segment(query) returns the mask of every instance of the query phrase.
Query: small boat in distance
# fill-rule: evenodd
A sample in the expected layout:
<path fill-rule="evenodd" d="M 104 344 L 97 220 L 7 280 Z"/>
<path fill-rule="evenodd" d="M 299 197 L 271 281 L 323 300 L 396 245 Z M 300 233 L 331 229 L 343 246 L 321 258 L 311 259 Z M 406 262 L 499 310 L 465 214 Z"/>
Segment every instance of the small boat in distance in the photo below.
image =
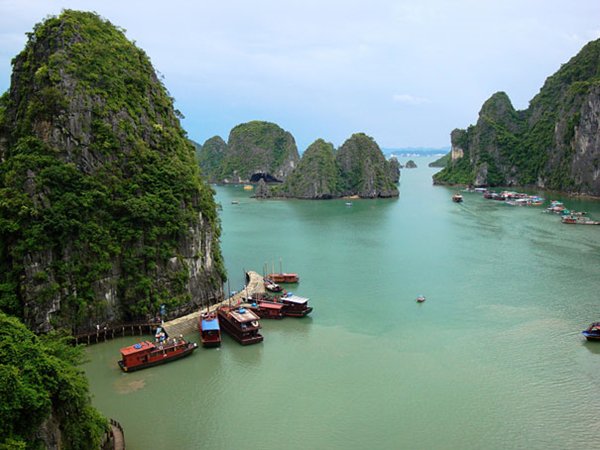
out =
<path fill-rule="evenodd" d="M 186 341 L 181 338 L 174 338 L 172 339 L 167 339 L 163 342 L 157 343 L 153 343 L 149 341 L 142 342 L 126 347 L 120 349 L 121 358 L 118 362 L 119 367 L 125 372 L 130 372 L 154 366 L 179 359 L 189 355 L 197 348 L 197 343 Z"/>
<path fill-rule="evenodd" d="M 216 347 L 220 346 L 221 342 L 220 323 L 217 314 L 214 312 L 208 312 L 202 314 L 199 321 L 199 330 L 203 347 L 207 348 L 210 347 Z"/>
<path fill-rule="evenodd" d="M 421 303 L 425 301 L 426 300 L 425 296 L 421 295 L 420 295 L 416 298 L 416 302 Z"/>
<path fill-rule="evenodd" d="M 582 331 L 582 333 L 586 338 L 589 341 L 600 341 L 600 322 L 593 322 L 586 330 Z"/>
<path fill-rule="evenodd" d="M 456 194 L 452 195 L 452 201 L 458 203 L 463 201 L 463 196 L 459 193 L 454 193 Z"/>

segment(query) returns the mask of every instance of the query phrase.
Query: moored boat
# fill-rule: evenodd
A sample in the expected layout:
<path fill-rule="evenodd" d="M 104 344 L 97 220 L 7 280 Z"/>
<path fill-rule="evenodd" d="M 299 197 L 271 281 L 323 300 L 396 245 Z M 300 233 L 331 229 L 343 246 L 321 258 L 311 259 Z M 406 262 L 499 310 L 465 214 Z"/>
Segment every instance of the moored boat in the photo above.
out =
<path fill-rule="evenodd" d="M 458 203 L 463 201 L 463 196 L 459 193 L 454 193 L 456 194 L 452 195 L 452 201 Z"/>
<path fill-rule="evenodd" d="M 272 273 L 267 275 L 267 278 L 272 281 L 276 283 L 297 283 L 299 282 L 299 278 L 298 274 L 294 273 Z"/>
<path fill-rule="evenodd" d="M 271 292 L 280 292 L 282 291 L 282 287 L 273 281 L 265 277 L 264 281 L 264 285 L 265 289 Z"/>
<path fill-rule="evenodd" d="M 126 372 L 130 372 L 150 367 L 179 359 L 189 355 L 197 348 L 197 344 L 183 339 L 172 338 L 160 343 L 153 343 L 149 341 L 142 342 L 126 347 L 120 349 L 122 359 L 118 361 L 119 367 Z"/>
<path fill-rule="evenodd" d="M 274 301 L 265 300 L 259 299 L 261 300 L 252 300 L 252 304 L 251 302 L 248 307 L 260 317 L 266 319 L 283 319 L 284 316 L 283 311 L 284 307 L 283 303 Z"/>
<path fill-rule="evenodd" d="M 308 305 L 309 298 L 298 296 L 291 293 L 287 293 L 286 295 L 282 296 L 279 300 L 283 305 L 283 310 L 282 308 L 283 315 L 293 317 L 304 317 L 312 312 L 313 309 L 314 308 Z"/>
<path fill-rule="evenodd" d="M 566 215 L 562 217 L 561 218 L 561 222 L 567 224 L 593 225 L 600 225 L 600 221 L 595 221 L 586 216 L 581 215 L 577 216 L 570 215 Z"/>
<path fill-rule="evenodd" d="M 202 314 L 199 321 L 199 330 L 203 347 L 216 347 L 221 345 L 221 338 L 219 318 L 215 312 L 208 312 Z"/>
<path fill-rule="evenodd" d="M 600 322 L 593 322 L 586 330 L 582 331 L 582 333 L 586 338 L 589 341 L 600 341 Z"/>
<path fill-rule="evenodd" d="M 257 343 L 263 341 L 263 337 L 259 332 L 261 327 L 259 317 L 249 309 L 241 307 L 231 307 L 223 304 L 218 310 L 218 315 L 222 329 L 226 332 L 242 345 L 248 345 Z"/>

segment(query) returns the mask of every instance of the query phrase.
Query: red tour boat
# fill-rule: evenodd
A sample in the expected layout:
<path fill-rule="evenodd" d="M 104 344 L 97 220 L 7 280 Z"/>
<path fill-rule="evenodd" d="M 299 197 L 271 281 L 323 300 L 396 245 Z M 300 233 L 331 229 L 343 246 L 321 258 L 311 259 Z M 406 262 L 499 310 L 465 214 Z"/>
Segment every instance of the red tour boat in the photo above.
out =
<path fill-rule="evenodd" d="M 201 337 L 202 345 L 205 347 L 216 347 L 221 345 L 221 338 L 219 318 L 215 312 L 208 312 L 202 314 L 198 324 Z"/>
<path fill-rule="evenodd" d="M 255 313 L 262 318 L 267 319 L 283 319 L 284 316 L 283 311 L 284 307 L 283 303 L 260 299 L 258 300 L 249 300 L 252 302 L 249 307 Z"/>
<path fill-rule="evenodd" d="M 248 309 L 241 307 L 236 308 L 224 305 L 218 309 L 218 315 L 222 329 L 226 332 L 242 345 L 248 345 L 258 343 L 263 341 L 263 337 L 259 332 L 261 327 L 259 318 L 255 313 Z"/>
<path fill-rule="evenodd" d="M 191 354 L 197 347 L 197 343 L 186 341 L 182 339 L 173 338 L 160 343 L 154 343 L 147 341 L 138 343 L 127 347 L 121 348 L 120 352 L 122 358 L 118 363 L 121 369 L 126 372 L 130 372 L 154 366 L 182 358 Z"/>

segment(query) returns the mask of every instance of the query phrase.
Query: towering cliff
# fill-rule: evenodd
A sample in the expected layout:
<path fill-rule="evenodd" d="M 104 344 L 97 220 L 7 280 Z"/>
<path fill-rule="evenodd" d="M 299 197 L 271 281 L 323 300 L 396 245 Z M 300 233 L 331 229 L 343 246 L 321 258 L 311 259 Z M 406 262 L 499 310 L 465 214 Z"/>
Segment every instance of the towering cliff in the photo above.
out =
<path fill-rule="evenodd" d="M 538 94 L 531 100 L 529 108 L 523 111 L 515 111 L 506 93 L 496 93 L 482 106 L 477 124 L 465 130 L 454 130 L 451 135 L 452 147 L 450 164 L 434 176 L 434 182 L 485 185 L 529 185 L 575 193 L 600 196 L 600 84 L 600 39 L 587 44 L 580 52 L 554 74 L 548 78 Z"/>
<path fill-rule="evenodd" d="M 225 276 L 219 248 L 220 229 L 212 190 L 201 181 L 193 149 L 181 127 L 169 95 L 157 77 L 146 54 L 126 39 L 121 30 L 94 14 L 68 10 L 35 26 L 23 51 L 14 58 L 10 90 L 0 100 L 0 309 L 21 316 L 32 329 L 43 332 L 58 326 L 78 328 L 109 321 L 144 319 L 157 313 L 161 304 L 173 315 L 220 295 L 221 285 Z"/>
<path fill-rule="evenodd" d="M 197 152 L 198 160 L 203 176 L 207 178 L 208 181 L 214 183 L 222 181 L 222 171 L 223 161 L 226 155 L 227 149 L 227 145 L 220 136 L 215 136 L 205 141 L 205 142 Z"/>
<path fill-rule="evenodd" d="M 320 138 L 308 147 L 304 153 L 296 169 L 289 175 L 281 189 L 283 195 L 296 198 L 319 199 L 327 199 L 340 196 L 341 192 L 341 175 L 335 159 L 335 150 L 332 144 L 328 143 Z"/>
<path fill-rule="evenodd" d="M 289 174 L 296 166 L 299 160 L 298 151 L 293 136 L 275 124 L 261 121 L 254 121 L 241 124 L 233 128 L 230 133 L 225 154 L 223 158 L 221 175 L 224 181 L 234 182 L 257 181 L 262 178 L 268 181 L 284 181 Z"/>
<path fill-rule="evenodd" d="M 337 150 L 336 160 L 341 172 L 343 195 L 357 195 L 362 198 L 397 197 L 399 193 L 395 181 L 399 176 L 393 175 L 391 165 L 385 158 L 381 150 L 374 139 L 363 133 L 355 133 Z"/>

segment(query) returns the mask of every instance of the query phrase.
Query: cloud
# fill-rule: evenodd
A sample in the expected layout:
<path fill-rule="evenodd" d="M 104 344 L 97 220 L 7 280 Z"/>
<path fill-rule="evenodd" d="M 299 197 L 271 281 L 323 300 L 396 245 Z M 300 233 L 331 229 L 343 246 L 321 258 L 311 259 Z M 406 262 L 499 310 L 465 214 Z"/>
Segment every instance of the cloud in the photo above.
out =
<path fill-rule="evenodd" d="M 431 103 L 431 101 L 427 98 L 416 96 L 409 94 L 394 94 L 393 97 L 393 101 L 399 103 L 409 105 L 419 105 Z"/>

